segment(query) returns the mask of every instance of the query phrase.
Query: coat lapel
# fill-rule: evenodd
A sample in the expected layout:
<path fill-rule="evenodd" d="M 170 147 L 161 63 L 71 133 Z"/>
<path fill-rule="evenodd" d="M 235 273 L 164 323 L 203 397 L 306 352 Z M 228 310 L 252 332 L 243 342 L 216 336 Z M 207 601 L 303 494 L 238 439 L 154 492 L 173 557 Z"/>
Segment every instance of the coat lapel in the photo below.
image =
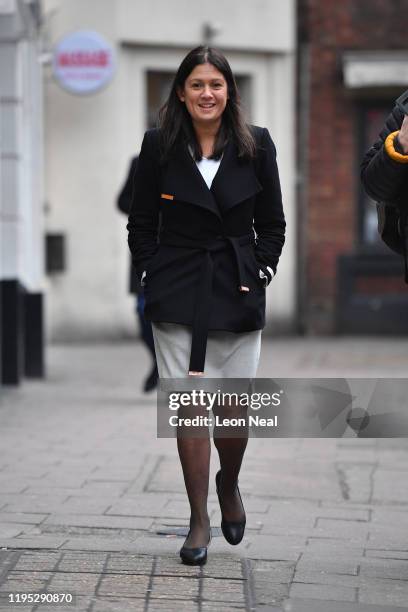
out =
<path fill-rule="evenodd" d="M 221 214 L 213 195 L 207 186 L 194 160 L 186 147 L 179 143 L 176 148 L 173 155 L 166 167 L 164 174 L 162 187 L 164 194 L 169 194 L 173 195 L 175 199 L 193 204 L 204 208 L 215 214 L 221 219 Z"/>
<path fill-rule="evenodd" d="M 165 195 L 172 195 L 177 200 L 188 202 L 194 205 L 200 206 L 215 214 L 221 219 L 223 214 L 237 204 L 261 191 L 262 187 L 257 179 L 252 162 L 238 160 L 235 144 L 229 142 L 226 147 L 218 170 L 214 178 L 211 189 L 208 188 L 195 162 L 186 146 L 178 144 L 171 159 L 168 163 L 164 172 L 162 188 Z"/>
<path fill-rule="evenodd" d="M 263 189 L 256 176 L 253 161 L 239 160 L 235 146 L 232 142 L 227 144 L 220 166 L 211 186 L 211 190 L 222 212 L 225 213 L 237 204 L 255 195 Z"/>

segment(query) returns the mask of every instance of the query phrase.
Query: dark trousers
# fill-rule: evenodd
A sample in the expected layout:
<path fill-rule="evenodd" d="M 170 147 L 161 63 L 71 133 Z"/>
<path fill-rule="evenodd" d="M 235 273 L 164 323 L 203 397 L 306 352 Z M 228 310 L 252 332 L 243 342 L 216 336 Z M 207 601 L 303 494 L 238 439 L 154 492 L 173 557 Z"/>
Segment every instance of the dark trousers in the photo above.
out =
<path fill-rule="evenodd" d="M 151 323 L 145 319 L 144 314 L 144 307 L 145 301 L 143 292 L 137 295 L 136 307 L 136 311 L 138 316 L 142 339 L 151 354 L 153 360 L 156 361 L 154 342 Z"/>

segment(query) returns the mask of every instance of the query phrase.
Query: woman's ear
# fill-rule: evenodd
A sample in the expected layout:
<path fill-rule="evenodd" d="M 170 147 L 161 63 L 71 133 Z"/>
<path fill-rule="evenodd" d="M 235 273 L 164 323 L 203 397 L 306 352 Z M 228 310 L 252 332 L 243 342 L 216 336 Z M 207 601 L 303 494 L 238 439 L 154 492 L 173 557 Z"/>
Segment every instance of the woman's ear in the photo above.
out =
<path fill-rule="evenodd" d="M 176 92 L 177 92 L 178 97 L 181 102 L 184 102 L 185 100 L 184 90 L 180 89 L 182 88 L 177 88 Z"/>

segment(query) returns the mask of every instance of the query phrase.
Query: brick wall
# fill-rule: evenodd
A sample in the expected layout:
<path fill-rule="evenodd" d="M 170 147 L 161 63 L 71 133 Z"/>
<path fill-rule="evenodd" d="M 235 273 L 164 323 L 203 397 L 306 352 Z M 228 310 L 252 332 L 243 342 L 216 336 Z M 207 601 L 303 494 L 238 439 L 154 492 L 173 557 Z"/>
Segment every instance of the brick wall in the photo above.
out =
<path fill-rule="evenodd" d="M 299 54 L 308 53 L 310 70 L 307 85 L 299 86 L 299 101 L 302 106 L 308 98 L 307 127 L 299 124 L 299 129 L 307 129 L 306 152 L 303 156 L 303 173 L 305 180 L 299 191 L 301 230 L 300 271 L 304 278 L 300 306 L 304 330 L 310 333 L 325 333 L 333 331 L 336 288 L 336 263 L 338 255 L 352 252 L 356 241 L 357 223 L 357 197 L 359 182 L 358 171 L 360 156 L 357 150 L 355 118 L 355 102 L 343 84 L 341 57 L 345 50 L 366 50 L 403 49 L 407 47 L 408 0 L 298 0 L 298 22 Z M 300 56 L 299 66 L 304 65 Z M 300 74 L 299 82 L 305 82 Z M 307 195 L 302 194 L 302 187 Z"/>

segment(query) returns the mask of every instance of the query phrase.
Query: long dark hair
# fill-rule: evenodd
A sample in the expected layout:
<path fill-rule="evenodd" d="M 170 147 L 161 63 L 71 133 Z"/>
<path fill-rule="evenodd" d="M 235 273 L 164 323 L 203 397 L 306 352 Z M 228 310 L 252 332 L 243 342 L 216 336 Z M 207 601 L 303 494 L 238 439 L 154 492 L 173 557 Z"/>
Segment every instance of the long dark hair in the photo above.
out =
<path fill-rule="evenodd" d="M 228 99 L 222 118 L 221 125 L 216 137 L 212 158 L 219 159 L 228 141 L 232 139 L 237 146 L 239 158 L 255 158 L 256 149 L 255 142 L 250 130 L 244 118 L 236 82 L 229 64 L 224 55 L 217 49 L 206 46 L 199 46 L 189 52 L 180 65 L 174 79 L 168 99 L 159 111 L 159 123 L 161 138 L 162 160 L 166 161 L 170 156 L 174 146 L 180 139 L 191 146 L 193 150 L 194 158 L 199 161 L 202 157 L 202 150 L 195 133 L 190 115 L 185 105 L 179 99 L 177 91 L 183 89 L 187 78 L 196 66 L 207 63 L 212 64 L 218 71 L 222 73 L 227 83 Z"/>

